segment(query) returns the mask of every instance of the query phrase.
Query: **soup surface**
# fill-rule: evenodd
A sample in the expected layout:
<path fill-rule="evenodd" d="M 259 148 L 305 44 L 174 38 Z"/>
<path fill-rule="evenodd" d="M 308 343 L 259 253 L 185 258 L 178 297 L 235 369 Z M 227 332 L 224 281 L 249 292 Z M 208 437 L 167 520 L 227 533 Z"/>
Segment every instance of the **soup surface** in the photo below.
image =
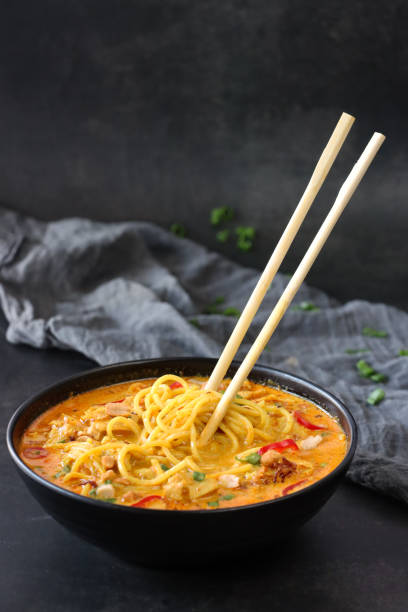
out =
<path fill-rule="evenodd" d="M 251 504 L 291 494 L 317 481 L 333 470 L 344 458 L 347 448 L 346 436 L 337 421 L 310 401 L 273 387 L 246 381 L 230 407 L 219 429 L 207 445 L 200 446 L 199 436 L 229 382 L 225 379 L 218 392 L 204 390 L 206 378 L 183 378 L 173 375 L 166 375 L 156 379 L 143 380 L 96 389 L 70 398 L 43 413 L 25 431 L 19 445 L 19 454 L 26 464 L 44 478 L 66 489 L 91 498 L 122 505 L 160 509 L 207 509 Z"/>

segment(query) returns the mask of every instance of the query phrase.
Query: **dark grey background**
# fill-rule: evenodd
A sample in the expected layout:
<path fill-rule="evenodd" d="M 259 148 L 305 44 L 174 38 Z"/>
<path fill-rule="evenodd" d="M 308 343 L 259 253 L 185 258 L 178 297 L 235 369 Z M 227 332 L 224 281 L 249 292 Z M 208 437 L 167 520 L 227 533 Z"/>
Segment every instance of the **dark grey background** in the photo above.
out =
<path fill-rule="evenodd" d="M 80 214 L 104 220 L 148 219 L 168 227 L 173 220 L 186 224 L 190 236 L 249 265 L 262 267 L 303 191 L 317 159 L 342 110 L 355 114 L 358 119 L 333 171 L 283 268 L 292 270 L 347 173 L 374 130 L 385 132 L 387 141 L 310 275 L 310 281 L 341 299 L 361 297 L 408 307 L 407 172 L 407 58 L 408 8 L 404 1 L 289 0 L 211 1 L 172 0 L 108 1 L 74 0 L 19 0 L 2 5 L 0 25 L 0 201 L 16 209 L 47 219 Z M 255 225 L 260 233 L 253 253 L 239 254 L 233 243 L 220 246 L 208 221 L 210 208 L 227 204 L 236 208 L 238 223 Z"/>

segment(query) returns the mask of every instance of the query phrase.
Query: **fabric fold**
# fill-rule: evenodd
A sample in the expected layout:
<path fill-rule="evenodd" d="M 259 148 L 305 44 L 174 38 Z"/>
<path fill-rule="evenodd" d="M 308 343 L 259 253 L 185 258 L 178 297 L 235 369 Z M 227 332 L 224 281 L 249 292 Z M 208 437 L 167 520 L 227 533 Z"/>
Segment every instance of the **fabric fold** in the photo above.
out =
<path fill-rule="evenodd" d="M 143 222 L 103 223 L 77 218 L 45 223 L 0 207 L 0 303 L 8 322 L 7 339 L 13 343 L 25 343 L 37 348 L 56 347 L 78 351 L 102 365 L 134 359 L 175 356 L 218 356 L 236 323 L 236 318 L 222 313 L 229 308 L 242 310 L 259 276 L 259 272 L 239 265 L 187 239 L 180 239 L 156 225 Z M 390 306 L 357 300 L 342 304 L 304 283 L 297 295 L 294 306 L 287 312 L 260 360 L 264 364 L 292 372 L 319 384 L 341 398 L 351 410 L 359 426 L 360 437 L 356 456 L 348 475 L 353 481 L 408 502 L 408 357 L 399 356 L 399 350 L 408 348 L 408 314 Z M 288 277 L 277 274 L 237 356 L 244 356 L 286 285 Z M 360 377 L 355 364 L 363 357 L 378 371 L 387 375 L 390 381 L 381 385 L 387 395 L 382 403 L 371 407 L 366 401 L 370 392 L 379 385 Z M 385 338 L 364 336 L 362 330 L 366 326 L 388 332 Z M 320 309 L 309 311 L 295 308 L 303 301 L 312 302 Z M 347 353 L 351 350 L 365 349 L 361 355 Z"/>

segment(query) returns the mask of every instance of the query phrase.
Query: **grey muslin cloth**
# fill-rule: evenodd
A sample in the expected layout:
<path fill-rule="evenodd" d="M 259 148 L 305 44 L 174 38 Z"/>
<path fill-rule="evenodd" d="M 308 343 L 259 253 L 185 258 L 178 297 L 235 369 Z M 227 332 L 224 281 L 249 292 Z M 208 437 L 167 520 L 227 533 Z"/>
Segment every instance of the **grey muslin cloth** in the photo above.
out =
<path fill-rule="evenodd" d="M 57 347 L 77 350 L 100 364 L 162 356 L 218 356 L 236 322 L 235 317 L 202 313 L 218 296 L 225 296 L 223 307 L 242 309 L 258 278 L 259 272 L 236 264 L 187 239 L 180 239 L 148 222 L 100 223 L 78 218 L 46 223 L 0 208 L 0 302 L 9 323 L 7 338 L 11 343 L 24 343 L 39 348 Z M 299 374 L 323 386 L 344 400 L 357 419 L 360 435 L 358 449 L 348 475 L 353 481 L 408 502 L 408 357 L 398 356 L 400 348 L 408 348 L 408 314 L 389 306 L 354 300 L 342 306 L 322 292 L 303 285 L 295 301 L 309 300 L 321 307 L 317 312 L 288 311 L 259 362 Z M 389 376 L 389 382 L 383 386 L 387 398 L 375 407 L 366 403 L 367 396 L 378 385 L 358 375 L 355 365 L 360 356 L 346 354 L 346 349 L 370 348 L 363 356 L 378 371 Z M 287 282 L 285 276 L 277 275 L 238 355 L 242 359 Z M 361 331 L 366 326 L 388 331 L 387 338 L 364 337 Z"/>

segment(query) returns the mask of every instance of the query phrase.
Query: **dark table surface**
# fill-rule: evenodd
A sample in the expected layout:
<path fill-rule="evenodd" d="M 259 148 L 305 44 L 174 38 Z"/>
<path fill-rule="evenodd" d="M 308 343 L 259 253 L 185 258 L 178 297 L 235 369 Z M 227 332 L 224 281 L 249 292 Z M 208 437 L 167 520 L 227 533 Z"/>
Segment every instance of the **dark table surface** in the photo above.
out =
<path fill-rule="evenodd" d="M 1 449 L 1 480 L 4 490 L 1 499 L 0 529 L 1 547 L 0 569 L 1 609 L 31 612 L 85 611 L 92 610 L 115 612 L 128 610 L 159 611 L 229 611 L 240 612 L 257 610 L 358 611 L 402 612 L 408 610 L 408 514 L 406 506 L 345 482 L 320 513 L 290 540 L 271 551 L 270 564 L 243 556 L 235 566 L 195 571 L 158 571 L 129 565 L 112 557 L 72 535 L 46 515 L 18 478 L 3 442 Z M 93 366 L 90 361 L 72 352 L 39 351 L 25 347 L 8 345 L 4 337 L 5 321 L 0 320 L 0 372 L 2 407 L 1 422 L 3 440 L 8 419 L 22 400 L 52 382 Z M 199 534 L 184 534 L 190 538 L 199 553 Z"/>

